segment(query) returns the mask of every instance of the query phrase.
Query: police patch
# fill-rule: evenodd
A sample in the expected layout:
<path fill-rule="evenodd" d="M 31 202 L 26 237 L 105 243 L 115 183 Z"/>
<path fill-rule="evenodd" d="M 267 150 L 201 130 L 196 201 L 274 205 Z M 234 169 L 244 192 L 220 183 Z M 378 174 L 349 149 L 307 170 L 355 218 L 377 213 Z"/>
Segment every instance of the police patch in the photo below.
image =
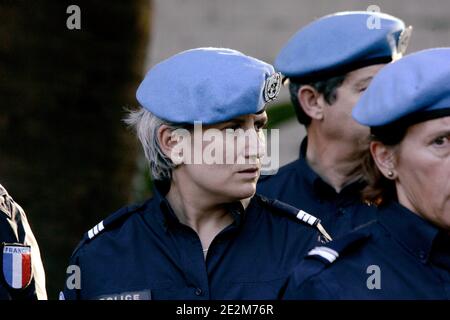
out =
<path fill-rule="evenodd" d="M 3 276 L 6 284 L 15 289 L 23 289 L 27 287 L 30 283 L 32 278 L 31 255 L 31 247 L 19 244 L 6 244 L 6 242 L 3 246 L 2 267 Z"/>
<path fill-rule="evenodd" d="M 100 296 L 93 298 L 96 300 L 152 300 L 151 290 L 143 290 L 141 291 L 125 292 L 114 294 L 108 294 Z"/>
<path fill-rule="evenodd" d="M 264 98 L 265 102 L 268 102 L 273 100 L 276 99 L 280 91 L 282 82 L 281 79 L 281 74 L 277 72 L 268 77 L 265 82 L 264 93 Z"/>

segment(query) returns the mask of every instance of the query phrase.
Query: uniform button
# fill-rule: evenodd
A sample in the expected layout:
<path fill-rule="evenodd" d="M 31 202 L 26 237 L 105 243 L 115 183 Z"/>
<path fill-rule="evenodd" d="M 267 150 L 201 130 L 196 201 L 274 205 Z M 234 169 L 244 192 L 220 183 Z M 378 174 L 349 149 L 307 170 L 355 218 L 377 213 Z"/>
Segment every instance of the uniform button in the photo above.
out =
<path fill-rule="evenodd" d="M 195 291 L 195 295 L 199 296 L 202 295 L 203 291 L 202 293 L 202 289 L 198 288 L 196 288 Z"/>
<path fill-rule="evenodd" d="M 425 252 L 421 250 L 420 252 L 419 250 L 419 257 L 421 260 L 425 260 L 426 256 Z"/>
<path fill-rule="evenodd" d="M 338 211 L 338 213 L 342 215 L 345 214 L 345 210 L 343 208 L 339 208 Z"/>

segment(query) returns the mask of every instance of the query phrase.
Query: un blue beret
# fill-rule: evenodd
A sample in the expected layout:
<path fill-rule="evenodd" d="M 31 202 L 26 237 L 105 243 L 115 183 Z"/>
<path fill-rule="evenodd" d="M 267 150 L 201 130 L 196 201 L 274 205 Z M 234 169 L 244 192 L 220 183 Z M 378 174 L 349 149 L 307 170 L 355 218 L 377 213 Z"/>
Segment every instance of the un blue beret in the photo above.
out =
<path fill-rule="evenodd" d="M 395 17 L 383 13 L 360 11 L 350 11 L 337 13 L 320 18 L 301 29 L 290 39 L 277 56 L 274 64 L 277 71 L 290 78 L 306 79 L 323 78 L 344 74 L 350 71 L 370 65 L 391 62 L 394 56 L 403 54 L 408 44 L 411 28 L 405 29 L 404 22 Z"/>
<path fill-rule="evenodd" d="M 353 118 L 361 124 L 372 127 L 384 126 L 405 119 L 414 119 L 415 123 L 433 118 L 450 115 L 450 48 L 437 48 L 422 51 L 408 55 L 401 59 L 382 68 L 373 80 L 352 111 Z"/>
<path fill-rule="evenodd" d="M 281 84 L 281 75 L 275 72 L 271 65 L 264 62 L 231 49 L 217 48 L 198 48 L 179 53 L 156 65 L 148 72 L 139 87 L 136 96 L 140 104 L 146 109 L 161 119 L 175 123 L 187 123 L 191 124 L 198 121 L 204 124 L 213 124 L 229 120 L 242 115 L 256 113 L 262 110 L 267 102 L 275 99 L 279 92 Z"/>

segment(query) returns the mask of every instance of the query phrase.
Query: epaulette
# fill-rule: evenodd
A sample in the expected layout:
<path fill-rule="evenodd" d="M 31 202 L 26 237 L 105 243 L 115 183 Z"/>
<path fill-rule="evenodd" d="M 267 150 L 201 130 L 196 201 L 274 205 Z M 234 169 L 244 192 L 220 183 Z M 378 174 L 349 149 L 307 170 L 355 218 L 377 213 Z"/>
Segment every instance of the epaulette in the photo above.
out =
<path fill-rule="evenodd" d="M 266 197 L 260 195 L 256 195 L 260 200 L 264 204 L 278 211 L 283 212 L 307 225 L 311 226 L 317 229 L 321 236 L 323 240 L 322 242 L 326 242 L 333 241 L 331 237 L 322 225 L 320 219 L 302 210 L 296 208 L 288 204 L 278 200 L 274 199 L 270 199 Z"/>
<path fill-rule="evenodd" d="M 84 234 L 83 238 L 74 251 L 73 254 L 81 247 L 86 243 L 90 241 L 103 232 L 108 230 L 115 226 L 116 226 L 126 220 L 129 216 L 138 211 L 146 204 L 141 204 L 139 205 L 133 205 L 124 207 L 115 212 L 104 219 L 97 224 L 87 232 Z"/>
<path fill-rule="evenodd" d="M 364 242 L 370 238 L 371 233 L 368 227 L 360 228 L 351 232 L 346 235 L 326 244 L 327 245 L 322 246 L 318 246 L 309 251 L 305 259 L 314 259 L 320 261 L 325 265 L 331 264 L 341 255 L 348 249 Z"/>
<path fill-rule="evenodd" d="M 353 231 L 346 235 L 338 239 L 321 246 L 317 246 L 310 251 L 296 268 L 295 276 L 298 283 L 302 283 L 309 278 L 318 274 L 332 264 L 350 248 L 365 243 L 370 237 L 371 233 L 368 228 L 365 228 Z"/>
<path fill-rule="evenodd" d="M 129 216 L 137 211 L 145 205 L 143 204 L 139 205 L 133 205 L 122 208 L 107 217 L 92 228 L 84 235 L 90 240 L 94 238 L 105 230 L 108 230 L 112 226 L 122 222 L 126 220 Z"/>

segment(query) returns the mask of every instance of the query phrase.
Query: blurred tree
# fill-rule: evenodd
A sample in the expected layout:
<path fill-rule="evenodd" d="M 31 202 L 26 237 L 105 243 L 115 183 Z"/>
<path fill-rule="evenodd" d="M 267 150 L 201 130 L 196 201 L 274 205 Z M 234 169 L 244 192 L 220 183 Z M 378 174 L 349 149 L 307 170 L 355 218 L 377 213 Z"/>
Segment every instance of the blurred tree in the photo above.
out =
<path fill-rule="evenodd" d="M 107 215 L 130 201 L 132 179 L 135 172 L 137 145 L 132 135 L 121 122 L 125 106 L 136 106 L 135 91 L 144 71 L 143 65 L 149 37 L 151 10 L 151 0 L 121 1 L 39 1 L 1 0 L 0 5 L 0 181 L 26 210 L 32 227 L 40 245 L 47 274 L 47 287 L 50 298 L 57 298 L 57 291 L 63 287 L 68 258 L 83 234 Z M 70 4 L 77 4 L 81 10 L 81 30 L 68 30 L 65 22 L 71 15 L 65 12 Z"/>

